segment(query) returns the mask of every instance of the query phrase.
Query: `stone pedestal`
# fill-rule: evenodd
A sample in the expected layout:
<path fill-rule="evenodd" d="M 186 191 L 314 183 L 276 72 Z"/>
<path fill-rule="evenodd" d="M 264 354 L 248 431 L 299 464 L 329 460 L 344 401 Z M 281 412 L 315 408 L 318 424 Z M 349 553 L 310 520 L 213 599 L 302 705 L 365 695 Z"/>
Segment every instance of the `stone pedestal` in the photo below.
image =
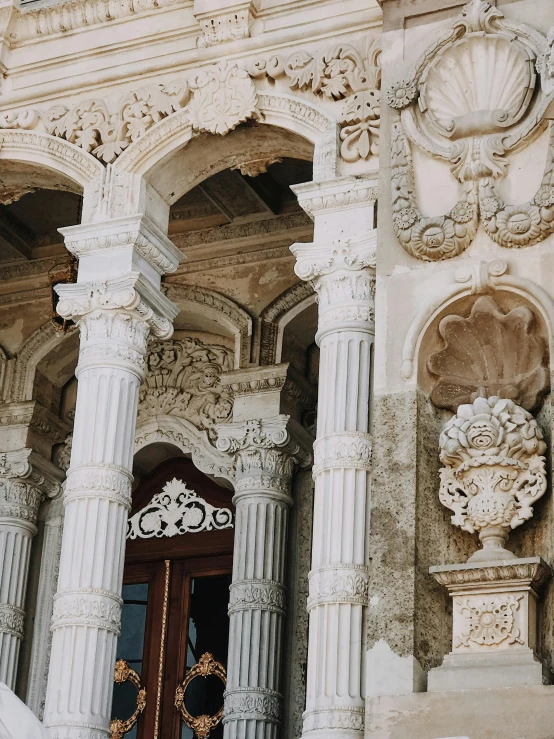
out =
<path fill-rule="evenodd" d="M 504 561 L 481 562 L 430 568 L 430 572 L 438 582 L 446 587 L 453 600 L 453 637 L 452 652 L 446 656 L 442 665 L 430 671 L 428 678 L 428 691 L 483 689 L 543 684 L 543 666 L 535 654 L 537 645 L 537 600 L 539 592 L 551 575 L 550 569 L 540 557 Z"/>

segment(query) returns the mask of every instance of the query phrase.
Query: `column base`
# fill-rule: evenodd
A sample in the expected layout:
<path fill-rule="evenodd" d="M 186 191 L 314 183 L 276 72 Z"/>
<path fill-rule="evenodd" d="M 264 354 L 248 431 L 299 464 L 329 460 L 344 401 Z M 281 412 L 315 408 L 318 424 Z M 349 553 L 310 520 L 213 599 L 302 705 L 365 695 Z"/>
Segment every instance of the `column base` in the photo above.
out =
<path fill-rule="evenodd" d="M 439 692 L 455 690 L 471 690 L 522 686 L 543 685 L 547 681 L 543 673 L 543 665 L 529 648 L 520 650 L 479 654 L 467 654 L 451 653 L 446 655 L 441 666 L 430 670 L 428 676 L 428 692 Z"/>
<path fill-rule="evenodd" d="M 307 711 L 303 715 L 303 728 L 302 737 L 308 739 L 327 739 L 354 738 L 359 739 L 363 736 L 364 728 L 364 708 L 336 707 Z"/>

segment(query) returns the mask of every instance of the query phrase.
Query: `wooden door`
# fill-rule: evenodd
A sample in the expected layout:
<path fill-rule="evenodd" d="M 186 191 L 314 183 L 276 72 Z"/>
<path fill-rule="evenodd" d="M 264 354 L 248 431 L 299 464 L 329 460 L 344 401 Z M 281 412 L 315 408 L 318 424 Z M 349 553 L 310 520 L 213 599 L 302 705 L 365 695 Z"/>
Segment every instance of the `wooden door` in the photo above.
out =
<path fill-rule="evenodd" d="M 233 528 L 179 534 L 171 537 L 162 536 L 128 541 L 124 574 L 122 630 L 118 643 L 117 659 L 124 659 L 139 676 L 141 685 L 146 691 L 146 705 L 136 724 L 124 735 L 125 739 L 192 739 L 193 733 L 185 724 L 175 706 L 175 690 L 204 652 L 210 652 L 217 661 L 226 666 L 228 638 L 228 619 L 227 612 L 232 563 Z M 180 480 L 211 506 L 232 510 L 231 495 L 197 470 L 188 459 L 179 458 L 165 463 L 156 469 L 135 492 L 132 516 L 140 512 L 172 480 Z M 187 709 L 194 715 L 216 713 L 222 704 L 224 686 L 216 677 L 192 682 L 185 694 Z M 135 711 L 137 689 L 127 682 L 115 685 L 112 718 L 127 719 Z M 211 739 L 222 739 L 222 728 L 220 724 L 210 735 Z"/>

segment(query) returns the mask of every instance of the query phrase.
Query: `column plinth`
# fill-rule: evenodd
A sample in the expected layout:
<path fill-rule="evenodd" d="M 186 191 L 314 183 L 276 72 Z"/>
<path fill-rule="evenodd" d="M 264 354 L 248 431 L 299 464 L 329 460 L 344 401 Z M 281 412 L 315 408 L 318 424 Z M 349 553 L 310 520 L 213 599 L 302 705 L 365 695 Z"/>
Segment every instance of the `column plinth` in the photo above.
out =
<path fill-rule="evenodd" d="M 0 680 L 14 690 L 19 651 L 24 632 L 25 602 L 32 539 L 37 531 L 36 523 L 40 504 L 45 497 L 54 497 L 60 493 L 63 473 L 31 449 L 25 449 L 0 454 Z"/>
<path fill-rule="evenodd" d="M 171 337 L 176 308 L 158 289 L 159 280 L 151 281 L 136 271 L 95 282 L 82 281 L 81 270 L 78 284 L 57 286 L 59 314 L 76 322 L 82 335 L 77 373 L 78 385 L 72 450 L 64 497 L 65 515 L 57 593 L 54 599 L 52 626 L 53 637 L 44 722 L 52 739 L 108 739 L 116 645 L 120 630 L 122 585 L 127 517 L 131 502 L 132 465 L 139 388 L 144 376 L 147 341 L 150 334 L 162 340 Z M 122 239 L 124 257 L 129 249 L 130 237 Z M 99 265 L 95 257 L 90 264 L 93 274 Z M 140 241 L 140 256 L 149 255 Z M 156 249 L 152 243 L 152 261 L 156 263 Z M 112 261 L 116 269 L 120 266 L 116 254 Z M 104 257 L 109 270 L 110 255 L 106 253 Z"/>
<path fill-rule="evenodd" d="M 320 348 L 319 390 L 316 440 L 314 446 L 314 515 L 311 570 L 309 578 L 309 635 L 306 708 L 302 736 L 320 739 L 363 736 L 365 703 L 364 675 L 365 629 L 365 611 L 368 601 L 368 564 L 367 541 L 370 477 L 372 450 L 369 423 L 371 357 L 374 338 L 375 246 L 373 214 L 376 192 L 366 179 L 346 179 L 327 183 L 307 183 L 294 188 L 300 204 L 315 221 L 314 242 L 310 244 L 294 244 L 291 248 L 297 259 L 295 270 L 300 278 L 311 281 L 318 296 L 319 310 L 316 340 Z"/>

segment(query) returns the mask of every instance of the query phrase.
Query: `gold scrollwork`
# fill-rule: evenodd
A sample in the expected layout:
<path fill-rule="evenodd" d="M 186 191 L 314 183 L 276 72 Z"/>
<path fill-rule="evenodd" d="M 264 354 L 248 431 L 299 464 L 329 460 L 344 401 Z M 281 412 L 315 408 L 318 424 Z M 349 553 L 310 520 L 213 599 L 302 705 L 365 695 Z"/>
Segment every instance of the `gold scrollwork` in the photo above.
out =
<path fill-rule="evenodd" d="M 140 678 L 137 672 L 130 668 L 128 664 L 125 660 L 121 659 L 116 662 L 114 673 L 114 682 L 120 684 L 129 681 L 138 689 L 137 702 L 137 708 L 131 717 L 124 721 L 117 718 L 113 719 L 110 725 L 111 735 L 111 739 L 120 739 L 134 726 L 138 719 L 139 715 L 143 712 L 146 705 L 146 690 L 140 686 Z"/>
<path fill-rule="evenodd" d="M 193 730 L 198 739 L 206 739 L 214 728 L 222 721 L 224 711 L 223 707 L 215 714 L 211 716 L 204 715 L 197 717 L 192 716 L 186 708 L 184 699 L 186 690 L 191 681 L 197 677 L 202 677 L 206 678 L 210 675 L 214 675 L 220 678 L 225 686 L 226 682 L 226 671 L 222 664 L 216 661 L 210 653 L 206 652 L 201 657 L 198 663 L 193 666 L 187 674 L 182 684 L 177 687 L 175 698 L 175 707 L 180 710 L 184 723 Z"/>

